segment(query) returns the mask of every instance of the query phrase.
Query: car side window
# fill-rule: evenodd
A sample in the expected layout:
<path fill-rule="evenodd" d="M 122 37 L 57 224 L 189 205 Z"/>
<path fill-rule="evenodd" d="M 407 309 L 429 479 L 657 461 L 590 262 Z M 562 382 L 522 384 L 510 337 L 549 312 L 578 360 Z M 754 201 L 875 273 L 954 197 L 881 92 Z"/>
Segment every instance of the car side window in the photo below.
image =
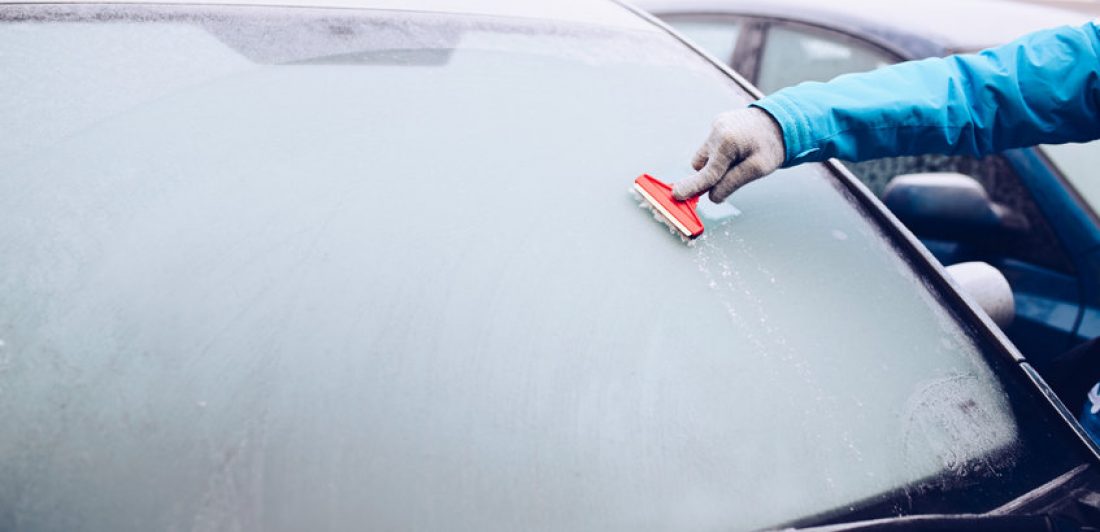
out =
<path fill-rule="evenodd" d="M 923 155 L 879 159 L 855 163 L 845 163 L 861 181 L 869 187 L 876 196 L 881 197 L 888 182 L 897 175 L 931 172 L 955 172 L 973 177 L 985 188 L 991 200 L 1007 207 L 1023 216 L 1028 221 L 1028 231 L 1007 243 L 1004 252 L 1007 257 L 1070 274 L 1075 271 L 1072 261 L 1060 245 L 1058 239 L 1011 164 L 1003 156 L 993 155 L 978 159 L 963 156 Z"/>
<path fill-rule="evenodd" d="M 805 81 L 826 81 L 842 74 L 870 70 L 893 63 L 897 60 L 882 50 L 877 49 L 868 44 L 839 33 L 799 25 L 773 24 L 767 30 L 755 83 L 762 92 L 769 93 Z"/>
<path fill-rule="evenodd" d="M 665 19 L 668 24 L 706 52 L 725 63 L 730 64 L 734 54 L 742 25 L 737 19 L 712 19 L 669 17 Z"/>

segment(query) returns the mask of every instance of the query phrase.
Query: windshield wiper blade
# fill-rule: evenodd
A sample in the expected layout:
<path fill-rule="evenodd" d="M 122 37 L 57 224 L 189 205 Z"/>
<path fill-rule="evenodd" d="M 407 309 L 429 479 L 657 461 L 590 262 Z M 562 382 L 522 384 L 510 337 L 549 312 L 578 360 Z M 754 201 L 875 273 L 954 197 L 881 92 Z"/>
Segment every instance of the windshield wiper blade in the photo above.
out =
<path fill-rule="evenodd" d="M 918 531 L 925 532 L 1097 532 L 1096 528 L 1083 525 L 1062 517 L 1047 515 L 992 515 L 960 514 L 958 515 L 921 515 L 896 517 L 789 530 L 797 530 L 801 532 L 904 532 Z"/>

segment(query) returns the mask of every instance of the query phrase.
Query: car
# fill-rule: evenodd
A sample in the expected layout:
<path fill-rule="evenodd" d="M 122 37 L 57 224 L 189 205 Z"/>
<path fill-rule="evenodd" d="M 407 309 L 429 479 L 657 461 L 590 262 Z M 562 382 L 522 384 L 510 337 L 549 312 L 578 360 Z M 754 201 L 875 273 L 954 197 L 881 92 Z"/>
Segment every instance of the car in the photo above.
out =
<path fill-rule="evenodd" d="M 1012 283 L 1018 314 L 1005 333 L 1042 372 L 1077 373 L 1083 370 L 1100 379 L 1100 365 L 1091 360 L 1087 368 L 1058 367 L 1065 353 L 1100 335 L 1100 219 L 1096 215 L 1100 192 L 1094 174 L 1100 160 L 1100 142 L 1014 150 L 983 158 L 930 156 L 892 158 L 848 164 L 861 180 L 898 213 L 945 265 L 977 259 L 996 265 Z M 868 70 L 902 61 L 979 51 L 1041 28 L 1084 24 L 1092 15 L 1040 6 L 995 0 L 939 0 L 902 4 L 845 0 L 818 2 L 807 0 L 746 1 L 738 0 L 644 0 L 638 4 L 654 13 L 714 56 L 727 63 L 766 93 L 804 81 L 824 81 L 843 74 Z M 937 181 L 903 179 L 888 185 L 899 175 L 942 172 L 969 175 L 971 183 L 947 175 Z M 970 191 L 982 209 L 953 207 L 933 198 L 966 195 Z M 1087 396 L 1081 386 L 1066 386 L 1062 394 L 1067 403 L 1077 407 Z M 993 212 L 1008 213 L 991 226 L 987 214 Z M 933 210 L 916 213 L 907 207 L 917 202 Z"/>
<path fill-rule="evenodd" d="M 748 103 L 751 88 L 647 16 L 611 2 L 321 0 L 306 8 L 288 0 L 249 0 L 228 5 L 163 2 L 0 4 L 0 251 L 0 530 L 700 530 L 835 525 L 853 531 L 872 519 L 977 529 L 995 524 L 1025 528 L 1053 518 L 1093 523 L 1100 478 L 1097 449 L 1031 366 L 946 272 L 858 181 L 834 162 L 791 168 L 718 204 L 700 201 L 705 233 L 689 246 L 656 222 L 628 191 L 642 172 L 673 182 L 690 174 L 689 157 L 715 113 Z"/>

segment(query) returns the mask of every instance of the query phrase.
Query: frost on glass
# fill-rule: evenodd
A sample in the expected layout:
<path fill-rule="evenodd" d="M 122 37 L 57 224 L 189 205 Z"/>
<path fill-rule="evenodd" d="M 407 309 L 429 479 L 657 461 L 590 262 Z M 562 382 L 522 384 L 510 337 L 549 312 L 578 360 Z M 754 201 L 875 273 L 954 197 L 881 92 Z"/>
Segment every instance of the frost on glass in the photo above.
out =
<path fill-rule="evenodd" d="M 39 148 L 94 127 L 103 120 L 164 96 L 248 69 L 249 63 L 237 54 L 227 52 L 226 47 L 200 28 L 181 25 L 132 25 L 82 22 L 51 24 L 32 23 L 0 25 L 0 95 L 0 160 L 8 162 L 32 156 Z"/>
<path fill-rule="evenodd" d="M 749 186 L 728 204 L 700 206 L 708 233 L 688 248 L 639 209 L 625 190 L 638 173 L 681 179 L 714 114 L 746 101 L 704 65 L 660 36 L 515 31 L 503 37 L 476 27 L 431 61 L 259 61 L 254 50 L 212 42 L 193 25 L 157 21 L 97 31 L 94 24 L 3 23 L 0 41 L 31 58 L 63 31 L 83 32 L 89 58 L 101 46 L 119 63 L 148 66 L 108 80 L 84 74 L 89 61 L 40 63 L 0 58 L 0 70 L 32 84 L 6 87 L 31 107 L 1 107 L 0 123 L 39 128 L 0 173 L 0 528 L 25 530 L 602 529 L 699 529 L 759 527 L 848 506 L 893 490 L 917 495 L 1010 475 L 1021 454 L 1016 411 L 972 342 L 907 265 L 820 170 L 807 166 Z M 109 83 L 138 87 L 132 99 L 95 98 L 74 108 L 82 127 L 72 128 L 41 99 Z M 186 75 L 155 69 L 181 38 L 200 49 Z M 564 50 L 611 48 L 615 53 L 547 54 L 558 40 Z"/>

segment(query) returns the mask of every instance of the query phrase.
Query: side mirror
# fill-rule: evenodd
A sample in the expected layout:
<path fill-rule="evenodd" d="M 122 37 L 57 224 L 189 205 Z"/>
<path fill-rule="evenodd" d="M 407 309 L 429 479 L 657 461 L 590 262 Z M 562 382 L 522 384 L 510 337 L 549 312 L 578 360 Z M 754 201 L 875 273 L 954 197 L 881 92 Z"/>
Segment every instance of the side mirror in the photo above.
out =
<path fill-rule="evenodd" d="M 1001 272 L 989 264 L 982 262 L 965 262 L 945 267 L 946 271 L 971 299 L 975 301 L 990 317 L 1000 328 L 1005 328 L 1012 324 L 1015 314 L 1014 298 L 1009 283 Z"/>
<path fill-rule="evenodd" d="M 1006 206 L 993 202 L 982 185 L 970 176 L 954 173 L 922 173 L 896 176 L 886 187 L 883 196 L 883 202 L 917 236 L 958 242 L 987 244 L 994 241 L 1020 234 L 1029 228 L 1026 219 Z"/>

